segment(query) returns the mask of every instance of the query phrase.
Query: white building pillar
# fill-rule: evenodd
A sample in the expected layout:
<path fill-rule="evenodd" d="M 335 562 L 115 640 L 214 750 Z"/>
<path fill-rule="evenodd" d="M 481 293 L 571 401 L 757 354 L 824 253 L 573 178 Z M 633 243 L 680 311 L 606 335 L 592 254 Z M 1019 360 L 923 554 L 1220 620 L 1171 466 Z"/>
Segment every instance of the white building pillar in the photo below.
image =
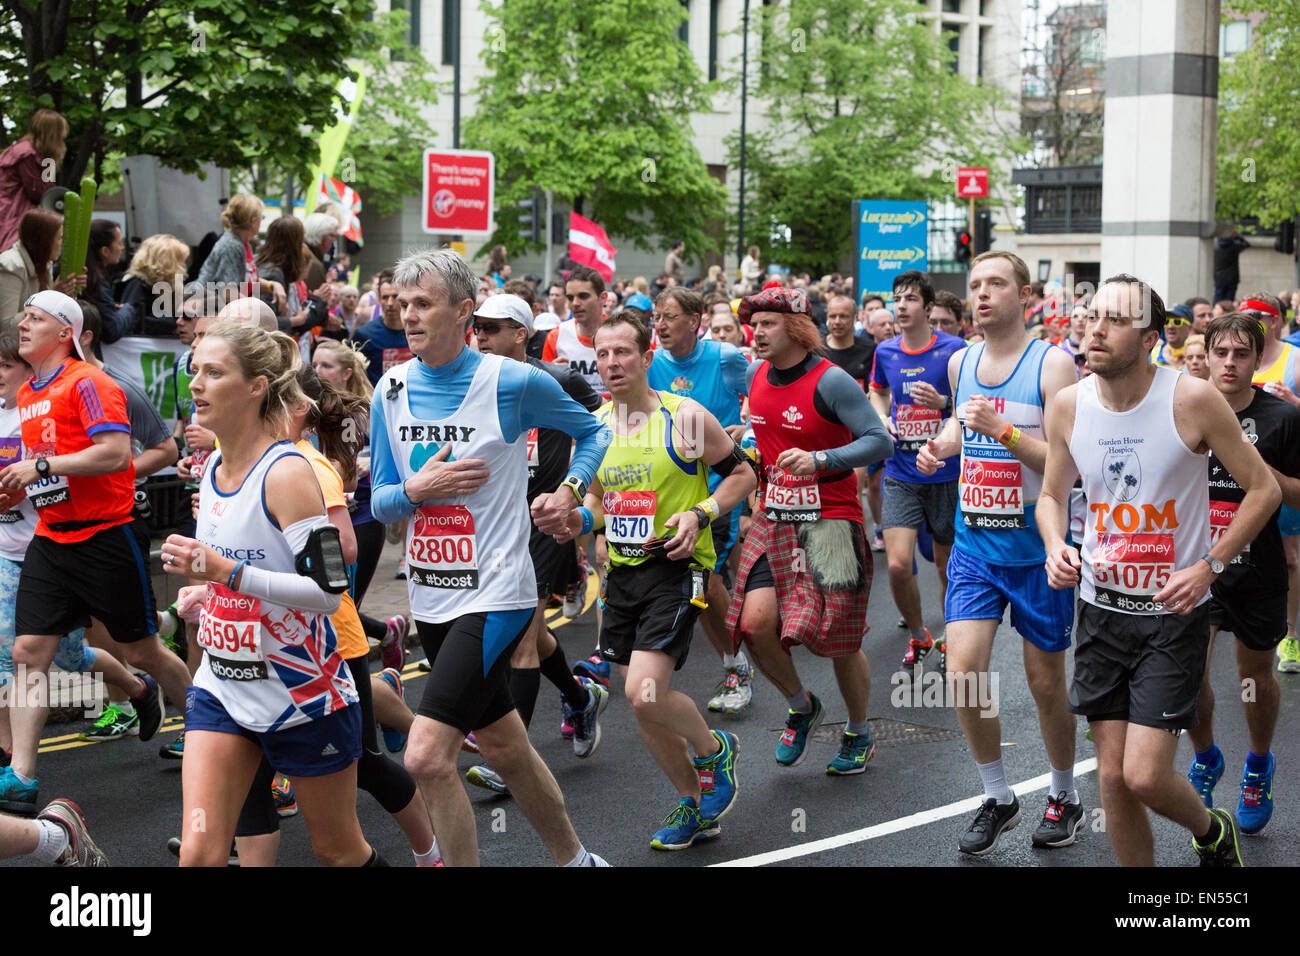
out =
<path fill-rule="evenodd" d="M 1220 0 L 1125 0 L 1108 4 L 1102 227 L 1102 279 L 1123 271 L 1147 281 L 1170 303 L 1212 294 L 1219 22 Z"/>

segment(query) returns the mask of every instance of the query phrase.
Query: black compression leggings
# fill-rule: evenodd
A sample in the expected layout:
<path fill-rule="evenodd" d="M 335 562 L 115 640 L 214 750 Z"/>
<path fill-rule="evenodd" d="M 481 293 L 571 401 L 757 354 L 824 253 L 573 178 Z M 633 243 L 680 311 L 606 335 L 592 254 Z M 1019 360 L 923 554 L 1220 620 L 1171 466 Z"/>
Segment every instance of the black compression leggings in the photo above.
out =
<path fill-rule="evenodd" d="M 357 767 L 358 788 L 369 792 L 389 814 L 395 814 L 408 807 L 416 792 L 416 784 L 402 764 L 389 759 L 379 748 L 377 737 L 369 668 L 365 656 L 346 661 L 354 678 L 362 711 L 362 754 Z M 264 756 L 241 810 L 235 836 L 253 836 L 277 832 L 280 824 L 270 789 L 274 771 Z"/>
<path fill-rule="evenodd" d="M 374 574 L 385 543 L 385 529 L 381 522 L 372 520 L 367 522 L 353 526 L 357 547 L 354 602 L 359 608 Z"/>

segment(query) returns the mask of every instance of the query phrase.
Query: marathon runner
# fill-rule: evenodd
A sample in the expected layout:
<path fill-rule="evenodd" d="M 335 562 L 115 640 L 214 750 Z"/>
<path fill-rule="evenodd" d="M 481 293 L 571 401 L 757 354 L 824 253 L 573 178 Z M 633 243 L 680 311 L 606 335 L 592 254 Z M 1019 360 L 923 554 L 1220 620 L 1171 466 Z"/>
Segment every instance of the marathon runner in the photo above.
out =
<path fill-rule="evenodd" d="M 1185 344 L 1191 332 L 1193 312 L 1190 307 L 1180 304 L 1173 307 L 1169 310 L 1163 339 L 1157 343 L 1150 355 L 1150 361 L 1155 364 L 1179 370 L 1183 369 Z"/>
<path fill-rule="evenodd" d="M 32 820 L 0 813 L 0 859 L 20 859 L 40 865 L 52 865 L 64 867 L 108 867 L 108 857 L 96 846 L 89 833 L 83 813 L 75 803 L 65 798 L 55 798 Z"/>
<path fill-rule="evenodd" d="M 972 260 L 969 285 L 977 324 L 985 340 L 953 353 L 947 368 L 957 412 L 917 456 L 917 471 L 930 476 L 953 467 L 943 463 L 960 451 L 958 514 L 945 603 L 948 686 L 983 784 L 985 800 L 959 843 L 959 851 L 979 856 L 994 851 L 1001 833 L 1020 823 L 1020 804 L 1007 782 L 1001 754 L 1002 736 L 989 669 L 995 635 L 1009 603 L 1012 625 L 1023 639 L 1023 661 L 1051 768 L 1051 785 L 1043 817 L 1031 840 L 1035 847 L 1058 847 L 1073 844 L 1084 818 L 1073 780 L 1076 722 L 1069 712 L 1065 675 L 1065 651 L 1069 647 L 1073 613 L 1069 594 L 1049 589 L 1035 512 L 1047 447 L 1042 426 L 1044 405 L 1060 389 L 1078 380 L 1073 363 L 1062 351 L 1028 334 L 1023 316 L 1032 288 L 1024 261 L 1007 252 L 990 251 Z"/>
<path fill-rule="evenodd" d="M 573 744 L 576 757 L 591 757 L 600 743 L 599 717 L 608 703 L 608 691 L 595 682 L 573 674 L 554 635 L 547 626 L 545 612 L 552 594 L 564 590 L 573 544 L 561 544 L 532 524 L 529 537 L 529 552 L 537 584 L 537 603 L 532 625 L 512 655 L 509 682 L 511 697 L 526 729 L 530 725 L 543 674 L 560 692 L 565 721 L 574 728 Z M 600 408 L 600 399 L 576 370 L 529 357 L 526 351 L 533 331 L 533 315 L 525 299 L 512 292 L 490 296 L 474 313 L 474 329 L 480 354 L 497 355 L 533 366 L 556 380 L 568 396 L 590 412 Z M 568 434 L 557 429 L 532 427 L 527 431 L 528 469 L 529 477 L 525 500 L 529 502 L 558 489 L 569 470 L 572 441 Z M 472 767 L 465 776 L 471 783 L 502 794 L 509 791 L 501 777 L 486 764 Z"/>
<path fill-rule="evenodd" d="M 778 765 L 795 766 L 805 758 L 808 738 L 823 719 L 822 701 L 805 689 L 789 652 L 799 643 L 817 656 L 830 658 L 849 715 L 838 752 L 826 768 L 831 775 L 862 773 L 875 751 L 867 718 L 871 673 L 862 649 L 872 568 L 853 469 L 885 458 L 893 448 L 887 433 L 859 385 L 839 367 L 815 354 L 821 342 L 804 292 L 776 287 L 744 298 L 740 306 L 740 320 L 753 322 L 756 360 L 749 368 L 750 413 L 764 480 L 753 522 L 742 552 L 733 600 L 726 621 L 736 647 L 748 642 L 755 663 L 788 701 L 788 723 L 775 751 Z"/>
<path fill-rule="evenodd" d="M 882 531 L 883 510 L 882 483 L 886 460 L 879 460 L 866 468 L 866 477 L 862 483 L 865 487 L 868 509 L 872 518 L 874 530 L 871 547 L 873 551 L 883 552 L 885 548 Z M 866 301 L 881 303 L 865 311 L 867 321 L 864 325 L 875 349 L 899 334 L 894 321 L 893 313 L 884 307 L 878 296 L 872 296 Z M 901 621 L 899 627 L 905 627 L 905 622 Z"/>
<path fill-rule="evenodd" d="M 735 439 L 742 435 L 741 404 L 746 393 L 746 373 L 749 363 L 735 345 L 698 338 L 704 307 L 701 296 L 685 287 L 674 287 L 659 294 L 654 304 L 654 327 L 660 340 L 645 378 L 650 389 L 692 399 L 706 409 Z M 730 554 L 739 537 L 742 500 L 736 507 L 713 518 L 710 525 L 716 559 L 708 583 L 707 606 L 699 612 L 700 624 L 723 662 L 724 674 L 707 706 L 711 712 L 741 713 L 753 700 L 753 668 L 741 648 L 735 652 L 724 622 L 730 602 Z M 710 494 L 715 491 L 723 478 L 717 471 L 709 471 Z"/>
<path fill-rule="evenodd" d="M 380 272 L 378 278 L 379 316 L 359 327 L 352 337 L 368 361 L 367 374 L 372 387 L 376 387 L 380 377 L 391 368 L 410 359 L 412 355 L 403 327 L 398 299 L 398 289 L 393 280 L 393 270 L 387 269 Z"/>
<path fill-rule="evenodd" d="M 381 522 L 411 517 L 406 546 L 412 613 L 431 668 L 406 750 L 405 764 L 424 791 L 447 865 L 476 865 L 478 852 L 473 813 L 455 764 L 463 739 L 472 730 L 485 761 L 501 775 L 558 865 L 603 865 L 583 848 L 569 821 L 558 785 L 529 742 L 509 694 L 509 656 L 531 627 L 537 602 L 536 584 L 526 546 L 530 529 L 527 502 L 527 431 L 533 427 L 558 428 L 578 440 L 567 478 L 556 491 L 532 503 L 534 521 L 563 518 L 579 504 L 608 441 L 608 431 L 542 371 L 466 348 L 465 335 L 473 317 L 477 283 L 467 263 L 452 250 L 409 254 L 394 269 L 404 330 L 416 357 L 386 372 L 375 393 L 371 413 L 372 510 Z"/>
<path fill-rule="evenodd" d="M 901 666 L 910 679 L 917 668 L 937 646 L 940 671 L 944 667 L 946 650 L 942 634 L 936 644 L 923 621 L 920 594 L 914 571 L 917 539 L 922 528 L 928 527 L 933 538 L 933 556 L 942 592 L 946 592 L 948 558 L 953 543 L 958 491 L 955 454 L 935 474 L 921 474 L 916 467 L 917 451 L 939 434 L 945 420 L 952 417 L 953 402 L 948 370 L 950 357 L 965 345 L 962 339 L 931 328 L 928 315 L 936 297 L 927 275 L 912 269 L 896 276 L 893 287 L 894 308 L 902 333 L 876 348 L 871 375 L 870 401 L 893 435 L 896 449 L 886 462 L 882 491 L 883 504 L 882 523 L 892 596 L 909 633 L 908 647 Z"/>
<path fill-rule="evenodd" d="M 542 355 L 544 361 L 566 364 L 575 369 L 597 393 L 607 398 L 596 364 L 593 337 L 602 320 L 605 285 L 603 278 L 592 268 L 579 265 L 570 272 L 566 281 L 566 297 L 571 317 L 563 320 L 547 334 Z"/>
<path fill-rule="evenodd" d="M 1285 326 L 1284 313 L 1280 300 L 1265 292 L 1258 292 L 1241 301 L 1239 311 L 1265 324 L 1266 342 L 1259 366 L 1252 379 L 1253 384 L 1262 386 L 1269 394 L 1300 406 L 1297 382 L 1297 365 L 1300 361 L 1300 349 L 1281 338 Z M 1278 668 L 1279 672 L 1300 673 L 1300 643 L 1297 639 L 1297 619 L 1300 615 L 1300 511 L 1284 503 L 1277 519 L 1282 539 L 1288 575 L 1287 616 L 1288 626 L 1286 636 L 1278 646 Z"/>
<path fill-rule="evenodd" d="M 1276 761 L 1270 750 L 1280 705 L 1280 688 L 1273 673 L 1274 649 L 1289 629 L 1286 618 L 1287 585 L 1285 560 L 1275 513 L 1252 542 L 1230 562 L 1212 586 L 1209 606 L 1210 650 L 1217 632 L 1225 629 L 1235 634 L 1237 668 L 1242 688 L 1252 687 L 1252 694 L 1242 694 L 1249 740 L 1236 816 L 1241 832 L 1256 834 L 1269 822 L 1273 808 L 1272 783 Z M 1300 410 L 1250 384 L 1266 339 L 1257 318 L 1231 312 L 1210 322 L 1207 332 L 1211 381 L 1235 412 L 1243 434 L 1270 467 L 1286 502 L 1300 503 Z M 1197 753 L 1187 776 L 1208 807 L 1213 807 L 1212 790 L 1225 770 L 1224 756 L 1214 742 L 1212 722 L 1215 700 L 1207 661 L 1200 694 L 1197 725 L 1188 732 Z M 1213 453 L 1209 465 L 1211 543 L 1216 542 L 1229 527 L 1245 493 Z"/>
<path fill-rule="evenodd" d="M 603 524 L 610 554 L 601 595 L 605 610 L 599 635 L 602 658 L 620 666 L 628 699 L 647 749 L 676 789 L 680 800 L 651 839 L 653 849 L 679 850 L 719 833 L 718 821 L 732 809 L 738 792 L 734 763 L 740 742 L 733 733 L 711 730 L 691 698 L 671 687 L 672 674 L 685 663 L 699 610 L 708 600 L 708 571 L 716 564 L 710 522 L 737 507 L 756 483 L 750 461 L 711 414 L 696 401 L 650 388 L 645 374 L 654 356 L 647 327 L 623 311 L 602 322 L 595 339 L 601 378 L 613 397 L 598 413 L 614 434 L 579 514 L 537 525 L 565 542 Z M 723 476 L 712 494 L 704 464 Z"/>
<path fill-rule="evenodd" d="M 934 303 L 931 308 L 929 317 L 931 326 L 936 330 L 960 338 L 962 338 L 964 305 L 958 296 L 946 290 L 936 290 Z"/>
<path fill-rule="evenodd" d="M 48 671 L 62 636 L 97 617 L 115 640 L 128 646 L 128 663 L 148 673 L 132 702 L 140 714 L 140 740 L 151 738 L 165 715 L 158 683 L 174 702 L 183 700 L 190 676 L 184 664 L 158 639 L 156 611 L 147 564 L 150 543 L 131 522 L 135 502 L 129 429 L 123 392 L 109 376 L 82 360 L 82 312 L 74 300 L 54 290 L 45 290 L 28 299 L 19 326 L 19 352 L 35 373 L 17 394 L 24 450 L 34 457 L 9 464 L 0 473 L 6 508 L 28 496 L 39 516 L 35 534 L 26 552 L 16 600 L 13 664 L 27 672 L 14 688 L 37 706 L 10 707 L 14 744 L 12 764 L 0 776 L 0 809 L 34 815 L 38 788 L 35 772 L 40 733 L 48 713 Z"/>
<path fill-rule="evenodd" d="M 220 446 L 209 461 L 201 484 L 197 540 L 172 534 L 162 547 L 165 572 L 204 580 L 206 584 L 182 588 L 177 602 L 182 618 L 199 617 L 203 659 L 187 697 L 181 866 L 226 866 L 239 812 L 263 758 L 289 778 L 306 819 L 315 856 L 325 865 L 374 866 L 384 862 L 363 837 L 356 816 L 357 761 L 361 753 L 361 706 L 329 616 L 337 611 L 348 585 L 337 530 L 329 523 L 311 465 L 283 437 L 291 409 L 307 402 L 293 372 L 300 358 L 297 344 L 287 335 L 221 321 L 209 328 L 194 349 L 191 389 L 197 421 L 216 435 Z"/>
<path fill-rule="evenodd" d="M 1086 341 L 1090 377 L 1063 389 L 1048 408 L 1046 425 L 1049 447 L 1039 526 L 1047 553 L 1046 569 L 1051 586 L 1064 595 L 1079 585 L 1078 639 L 1070 699 L 1072 712 L 1088 717 L 1096 746 L 1101 796 L 1108 836 L 1121 865 L 1154 866 L 1154 843 L 1146 807 L 1190 830 L 1203 866 L 1241 866 L 1237 825 L 1227 810 L 1207 809 L 1190 783 L 1173 769 L 1179 731 L 1197 724 L 1197 705 L 1209 641 L 1209 589 L 1231 560 L 1257 536 L 1281 500 L 1278 486 L 1226 402 L 1210 384 L 1149 362 L 1166 317 L 1162 300 L 1148 285 L 1126 274 L 1104 280 L 1090 305 Z M 1245 491 L 1234 517 L 1212 547 L 1206 452 L 1211 451 Z M 1068 498 L 1076 476 L 1081 476 L 1088 509 L 1082 551 L 1066 544 Z"/>

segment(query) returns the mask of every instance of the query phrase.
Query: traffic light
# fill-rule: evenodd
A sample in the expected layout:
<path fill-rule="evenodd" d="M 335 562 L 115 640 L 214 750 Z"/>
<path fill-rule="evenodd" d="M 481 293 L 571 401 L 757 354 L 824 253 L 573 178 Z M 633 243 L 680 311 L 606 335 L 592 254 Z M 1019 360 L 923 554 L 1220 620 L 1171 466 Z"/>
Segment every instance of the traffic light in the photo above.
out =
<path fill-rule="evenodd" d="M 569 225 L 569 218 L 567 214 L 559 212 L 553 212 L 551 219 L 551 239 L 552 243 L 557 244 L 567 243 L 568 239 Z"/>
<path fill-rule="evenodd" d="M 972 237 L 970 232 L 964 228 L 958 228 L 955 234 L 955 246 L 954 257 L 957 262 L 963 264 L 969 263 L 972 257 Z"/>
<path fill-rule="evenodd" d="M 1295 218 L 1293 217 L 1278 227 L 1278 233 L 1274 245 L 1275 250 L 1283 254 L 1294 255 L 1296 248 L 1296 240 Z"/>
<path fill-rule="evenodd" d="M 975 255 L 979 255 L 990 250 L 992 242 L 992 223 L 991 210 L 983 209 L 976 213 L 973 251 Z"/>
<path fill-rule="evenodd" d="M 544 210 L 542 198 L 538 192 L 534 191 L 531 198 L 517 201 L 516 205 L 520 213 L 518 219 L 523 235 L 530 244 L 539 245 L 544 242 L 543 223 Z"/>

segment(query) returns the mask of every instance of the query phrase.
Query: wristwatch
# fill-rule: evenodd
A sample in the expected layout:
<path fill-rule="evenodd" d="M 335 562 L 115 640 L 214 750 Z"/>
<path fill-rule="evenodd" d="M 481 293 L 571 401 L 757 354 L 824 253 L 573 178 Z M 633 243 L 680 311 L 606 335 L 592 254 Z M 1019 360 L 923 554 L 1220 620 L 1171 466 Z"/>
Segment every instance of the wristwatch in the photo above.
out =
<path fill-rule="evenodd" d="M 561 483 L 560 487 L 568 487 L 574 494 L 579 504 L 584 501 L 587 489 L 587 485 L 575 476 L 570 476 Z"/>
<path fill-rule="evenodd" d="M 1207 553 L 1200 559 L 1206 561 L 1214 574 L 1220 575 L 1225 571 L 1225 566 L 1223 562 L 1210 556 L 1211 554 Z"/>
<path fill-rule="evenodd" d="M 43 456 L 38 456 L 35 460 L 35 468 L 39 476 L 43 479 L 50 477 L 50 465 L 47 457 Z"/>
<path fill-rule="evenodd" d="M 829 458 L 825 451 L 816 451 L 813 456 L 815 464 L 815 469 L 818 471 L 824 470 L 828 463 Z"/>

